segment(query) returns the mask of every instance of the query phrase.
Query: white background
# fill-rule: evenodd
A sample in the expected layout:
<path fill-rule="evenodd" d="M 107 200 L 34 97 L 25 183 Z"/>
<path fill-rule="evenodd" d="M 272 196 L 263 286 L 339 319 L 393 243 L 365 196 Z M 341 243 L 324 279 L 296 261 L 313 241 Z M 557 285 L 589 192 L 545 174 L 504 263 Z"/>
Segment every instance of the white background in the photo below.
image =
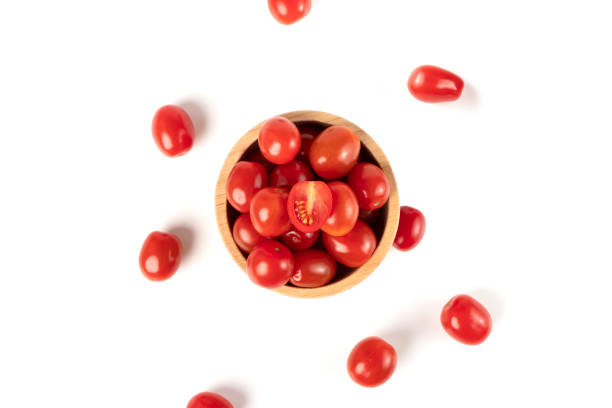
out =
<path fill-rule="evenodd" d="M 307 18 L 292 27 L 280 26 L 269 14 L 265 1 L 50 1 L 5 1 L 0 4 L 0 233 L 0 407 L 184 407 L 192 395 L 205 390 L 221 391 L 239 408 L 610 406 L 610 288 L 612 229 L 610 97 L 612 93 L 609 12 L 604 1 L 395 1 L 317 0 Z M 388 155 L 398 180 L 401 203 L 422 209 L 428 219 L 427 232 L 422 244 L 410 253 L 391 252 L 374 274 L 359 286 L 334 297 L 315 300 L 292 299 L 255 287 L 231 260 L 218 234 L 214 213 L 214 187 L 221 164 L 234 142 L 255 124 L 275 114 L 300 109 L 326 110 L 351 120 L 371 134 Z M 446 335 L 437 321 L 443 304 L 458 292 L 475 295 L 491 311 L 495 325 L 488 341 L 477 347 L 463 346 Z M 368 335 L 383 335 L 398 349 L 399 364 L 391 381 L 376 389 L 360 388 L 349 379 L 344 364 L 352 346 Z M 149 231 L 180 228 L 194 240 L 178 273 L 165 283 L 144 280 L 136 264 L 141 244 Z M 156 108 L 169 103 L 186 104 L 200 130 L 194 149 L 185 157 L 166 159 L 153 143 L 149 125 Z M 462 76 L 467 84 L 462 101 L 441 105 L 421 104 L 410 95 L 405 84 L 412 69 L 421 64 L 437 64 Z"/>

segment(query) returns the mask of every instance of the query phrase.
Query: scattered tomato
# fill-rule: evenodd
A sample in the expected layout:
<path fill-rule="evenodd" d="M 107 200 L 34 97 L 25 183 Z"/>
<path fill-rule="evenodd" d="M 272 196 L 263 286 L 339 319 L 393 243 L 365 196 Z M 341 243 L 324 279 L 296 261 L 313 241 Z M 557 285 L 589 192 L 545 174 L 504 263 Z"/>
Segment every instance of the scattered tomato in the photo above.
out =
<path fill-rule="evenodd" d="M 371 228 L 366 223 L 361 220 L 357 220 L 355 226 L 348 234 L 338 237 L 330 235 L 324 232 L 322 235 L 322 241 L 329 254 L 338 262 L 349 267 L 359 267 L 368 261 L 374 252 L 377 244 L 375 235 Z"/>
<path fill-rule="evenodd" d="M 268 4 L 271 14 L 279 23 L 287 25 L 293 24 L 304 17 L 309 13 L 311 6 L 311 0 L 268 0 Z"/>
<path fill-rule="evenodd" d="M 486 308 L 475 299 L 467 295 L 457 295 L 450 300 L 444 307 L 441 313 L 441 323 L 446 332 L 457 341 L 469 345 L 476 345 L 481 343 L 489 336 L 492 326 L 492 320 L 490 315 Z"/>
<path fill-rule="evenodd" d="M 359 207 L 357 199 L 352 189 L 345 183 L 338 181 L 334 181 L 327 184 L 332 193 L 333 206 L 331 212 L 325 223 L 321 228 L 327 234 L 335 236 L 343 236 L 350 232 L 354 227 L 357 221 L 359 214 Z"/>
<path fill-rule="evenodd" d="M 220 395 L 215 393 L 209 392 L 203 392 L 194 396 L 188 403 L 187 408 L 233 408 L 233 405 L 226 399 Z"/>
<path fill-rule="evenodd" d="M 312 169 L 322 178 L 329 180 L 341 178 L 348 174 L 355 165 L 359 156 L 361 145 L 359 138 L 347 127 L 343 126 L 330 126 L 322 132 L 319 136 L 315 138 L 310 148 L 309 157 Z"/>
<path fill-rule="evenodd" d="M 255 194 L 251 201 L 250 212 L 250 216 L 253 226 L 258 233 L 265 237 L 273 237 L 281 235 L 287 232 L 292 227 L 286 210 L 287 206 L 288 193 L 287 189 L 275 187 L 266 187 Z"/>
<path fill-rule="evenodd" d="M 261 128 L 258 138 L 259 149 L 264 157 L 269 161 L 275 164 L 284 164 L 293 160 L 299 152 L 301 145 L 301 138 L 298 129 L 294 123 L 283 117 L 274 117 L 266 121 Z"/>
<path fill-rule="evenodd" d="M 249 214 L 241 214 L 235 221 L 232 229 L 234 241 L 240 249 L 248 253 L 260 242 L 266 239 L 258 233 L 253 226 Z"/>
<path fill-rule="evenodd" d="M 157 231 L 154 231 L 148 235 L 141 248 L 139 259 L 140 268 L 145 277 L 152 281 L 161 281 L 166 280 L 173 276 L 177 270 L 181 261 L 182 249 L 180 240 L 176 235 Z"/>
<path fill-rule="evenodd" d="M 170 157 L 174 157 L 182 155 L 188 152 L 192 147 L 194 139 L 194 127 L 191 119 L 185 110 L 178 106 L 174 105 L 167 105 L 158 109 L 154 116 L 152 124 L 152 131 L 153 137 L 159 149 L 166 155 Z"/>
<path fill-rule="evenodd" d="M 288 248 L 279 242 L 272 240 L 267 240 L 258 244 L 250 253 L 247 259 L 247 273 L 251 281 L 261 286 L 271 289 L 277 288 L 286 284 L 292 276 L 294 269 L 294 256 Z"/>
<path fill-rule="evenodd" d="M 292 224 L 299 230 L 303 232 L 312 232 L 320 229 L 327 219 L 331 211 L 333 203 L 332 194 L 330 189 L 324 182 L 318 181 L 302 181 L 294 185 L 291 189 L 287 203 L 287 211 Z"/>
<path fill-rule="evenodd" d="M 323 251 L 315 249 L 311 249 L 304 251 L 294 253 L 295 262 L 293 275 L 290 280 L 295 286 L 309 288 L 313 288 L 323 286 L 330 282 L 333 278 L 337 269 L 337 265 L 335 261 L 330 255 Z"/>
<path fill-rule="evenodd" d="M 308 164 L 298 160 L 294 160 L 286 164 L 280 165 L 275 167 L 270 174 L 270 184 L 271 186 L 291 188 L 295 183 L 302 181 L 312 180 L 314 176 Z"/>
<path fill-rule="evenodd" d="M 319 236 L 319 231 L 307 232 L 302 232 L 297 229 L 292 225 L 291 229 L 286 233 L 281 236 L 282 242 L 289 248 L 294 251 L 303 251 L 313 246 L 317 240 Z"/>
<path fill-rule="evenodd" d="M 452 101 L 457 100 L 461 95 L 464 85 L 463 79 L 451 72 L 435 66 L 428 65 L 424 65 L 415 69 L 411 74 L 408 81 L 408 89 L 415 98 L 421 101 L 430 103 Z"/>
<path fill-rule="evenodd" d="M 264 167 L 258 163 L 243 161 L 239 161 L 232 169 L 228 177 L 226 185 L 226 192 L 227 198 L 231 205 L 237 210 L 243 213 L 249 212 L 251 200 L 255 194 L 263 188 L 267 186 L 268 181 L 268 177 Z"/>
<path fill-rule="evenodd" d="M 419 244 L 425 232 L 426 224 L 424 215 L 417 209 L 407 206 L 402 206 L 400 209 L 400 216 L 398 228 L 394 242 L 394 247 L 403 251 L 407 251 Z"/>
<path fill-rule="evenodd" d="M 368 337 L 357 344 L 350 353 L 347 364 L 347 367 L 350 377 L 358 384 L 365 387 L 375 387 L 380 385 L 387 381 L 392 375 L 395 369 L 397 362 L 397 357 L 395 349 L 389 343 L 378 337 Z"/>
<path fill-rule="evenodd" d="M 298 125 L 298 128 L 300 132 L 302 141 L 300 149 L 296 159 L 309 163 L 309 154 L 311 145 L 314 140 L 321 132 L 321 127 L 314 124 L 307 123 Z"/>
<path fill-rule="evenodd" d="M 347 181 L 349 185 L 355 193 L 359 203 L 359 207 L 364 210 L 374 210 L 383 206 L 388 200 L 390 192 L 390 185 L 388 180 L 382 169 L 375 165 L 370 163 L 358 163 L 351 171 L 348 177 Z"/>

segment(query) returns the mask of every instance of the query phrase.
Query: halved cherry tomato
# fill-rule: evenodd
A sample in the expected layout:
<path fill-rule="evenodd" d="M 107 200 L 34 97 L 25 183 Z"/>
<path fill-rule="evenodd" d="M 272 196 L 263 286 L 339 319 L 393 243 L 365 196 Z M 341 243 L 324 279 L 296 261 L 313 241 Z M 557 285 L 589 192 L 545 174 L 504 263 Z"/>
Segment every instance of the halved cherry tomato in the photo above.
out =
<path fill-rule="evenodd" d="M 314 124 L 307 123 L 298 125 L 299 130 L 301 135 L 302 141 L 301 147 L 296 159 L 309 163 L 309 154 L 311 145 L 314 140 L 321 132 L 321 127 Z"/>
<path fill-rule="evenodd" d="M 387 381 L 392 375 L 395 369 L 397 362 L 397 357 L 395 349 L 389 343 L 378 337 L 368 337 L 357 344 L 350 353 L 347 363 L 347 368 L 350 376 L 356 383 L 365 387 L 375 387 L 380 385 Z"/>
<path fill-rule="evenodd" d="M 408 89 L 415 98 L 428 103 L 452 101 L 457 100 L 461 95 L 464 85 L 463 79 L 451 72 L 435 66 L 427 65 L 423 65 L 415 69 L 411 74 L 408 81 Z"/>
<path fill-rule="evenodd" d="M 181 260 L 182 250 L 181 241 L 176 235 L 157 231 L 154 231 L 148 235 L 141 249 L 139 259 L 139 265 L 144 276 L 150 280 L 155 281 L 161 281 L 166 280 L 173 276 L 178 268 Z"/>
<path fill-rule="evenodd" d="M 425 232 L 426 224 L 424 215 L 417 209 L 407 206 L 402 206 L 400 209 L 400 216 L 398 228 L 394 242 L 394 247 L 403 251 L 407 251 L 419 244 Z"/>
<path fill-rule="evenodd" d="M 309 156 L 312 169 L 321 177 L 325 179 L 330 180 L 341 178 L 348 174 L 357 162 L 361 147 L 360 139 L 347 127 L 343 126 L 330 126 L 321 133 L 313 142 L 310 149 Z"/>
<path fill-rule="evenodd" d="M 307 15 L 309 13 L 311 6 L 311 0 L 268 0 L 268 5 L 271 13 L 276 20 L 282 24 L 288 25 L 296 22 Z"/>
<path fill-rule="evenodd" d="M 332 210 L 324 225 L 320 228 L 326 233 L 335 236 L 343 236 L 350 232 L 356 224 L 359 214 L 359 207 L 357 199 L 352 189 L 345 183 L 338 181 L 327 183 L 332 193 L 333 205 Z"/>
<path fill-rule="evenodd" d="M 272 240 L 268 240 L 260 243 L 251 251 L 247 259 L 247 273 L 251 281 L 261 286 L 271 289 L 277 288 L 286 284 L 292 276 L 294 269 L 294 256 L 288 248 L 279 242 Z"/>
<path fill-rule="evenodd" d="M 241 214 L 235 221 L 232 229 L 234 241 L 240 249 L 248 253 L 260 242 L 266 239 L 258 233 L 253 226 L 249 214 Z"/>
<path fill-rule="evenodd" d="M 233 408 L 233 405 L 226 399 L 220 395 L 215 393 L 209 392 L 203 392 L 194 396 L 188 403 L 187 408 Z"/>
<path fill-rule="evenodd" d="M 260 148 L 256 148 L 256 149 L 250 151 L 246 156 L 244 160 L 247 161 L 255 162 L 263 165 L 266 170 L 266 171 L 270 172 L 275 166 L 274 164 L 266 160 L 259 149 Z"/>
<path fill-rule="evenodd" d="M 312 232 L 320 229 L 327 219 L 331 211 L 333 203 L 332 194 L 330 189 L 324 182 L 318 181 L 302 181 L 294 185 L 291 189 L 287 203 L 287 211 L 292 224 L 299 230 L 303 232 Z"/>
<path fill-rule="evenodd" d="M 152 124 L 152 129 L 153 137 L 159 149 L 166 155 L 170 157 L 174 157 L 182 155 L 188 152 L 192 147 L 194 139 L 194 126 L 191 119 L 185 110 L 178 106 L 174 105 L 167 105 L 158 109 L 154 116 Z"/>
<path fill-rule="evenodd" d="M 314 176 L 308 164 L 298 160 L 294 160 L 289 163 L 277 166 L 270 172 L 270 184 L 271 186 L 291 188 L 295 183 L 302 181 L 312 180 Z"/>
<path fill-rule="evenodd" d="M 319 231 L 307 232 L 302 232 L 298 230 L 292 225 L 291 229 L 286 233 L 281 236 L 282 242 L 289 248 L 294 251 L 303 251 L 313 246 L 317 240 L 319 236 Z"/>
<path fill-rule="evenodd" d="M 266 121 L 261 128 L 258 139 L 259 148 L 263 156 L 269 161 L 275 164 L 284 164 L 289 162 L 295 158 L 298 153 L 301 146 L 301 138 L 298 129 L 294 123 L 283 117 L 274 117 Z"/>
<path fill-rule="evenodd" d="M 324 232 L 322 235 L 322 241 L 329 254 L 337 261 L 349 267 L 359 267 L 368 261 L 374 252 L 377 244 L 375 235 L 371 228 L 361 220 L 357 220 L 355 226 L 348 234 L 338 237 L 330 235 Z"/>
<path fill-rule="evenodd" d="M 290 280 L 295 286 L 309 288 L 313 288 L 323 286 L 330 282 L 333 278 L 337 269 L 337 265 L 334 259 L 324 251 L 313 249 L 294 253 L 295 262 L 294 267 L 294 272 Z"/>
<path fill-rule="evenodd" d="M 285 188 L 271 187 L 265 187 L 252 197 L 250 209 L 250 218 L 254 228 L 261 235 L 265 237 L 273 237 L 281 235 L 287 232 L 291 227 L 291 222 L 287 213 L 287 206 L 288 192 Z"/>
<path fill-rule="evenodd" d="M 359 207 L 364 210 L 374 210 L 383 206 L 388 200 L 390 192 L 390 184 L 384 172 L 376 165 L 369 163 L 358 163 L 351 171 L 347 179 L 348 185 L 352 188 L 356 195 L 359 202 Z"/>
<path fill-rule="evenodd" d="M 232 169 L 228 177 L 226 185 L 226 196 L 231 205 L 237 210 L 243 213 L 249 212 L 251 200 L 255 194 L 267 185 L 268 181 L 268 177 L 265 169 L 261 164 L 252 162 L 243 161 L 239 161 Z"/>
<path fill-rule="evenodd" d="M 482 343 L 489 336 L 492 326 L 492 320 L 490 315 L 486 308 L 471 296 L 465 295 L 457 295 L 450 300 L 444 307 L 441 313 L 441 323 L 446 332 L 457 341 L 469 345 L 476 345 Z"/>

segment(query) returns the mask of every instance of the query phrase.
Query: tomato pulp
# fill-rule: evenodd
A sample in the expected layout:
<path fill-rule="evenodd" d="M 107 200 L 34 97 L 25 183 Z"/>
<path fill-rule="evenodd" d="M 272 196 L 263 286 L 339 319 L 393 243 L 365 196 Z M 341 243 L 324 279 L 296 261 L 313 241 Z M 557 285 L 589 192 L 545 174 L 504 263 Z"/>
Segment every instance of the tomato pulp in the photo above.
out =
<path fill-rule="evenodd" d="M 327 219 L 331 211 L 333 202 L 332 194 L 330 189 L 324 182 L 318 181 L 302 181 L 294 185 L 290 192 L 286 210 L 292 223 L 296 229 L 302 232 L 312 232 L 320 229 Z"/>

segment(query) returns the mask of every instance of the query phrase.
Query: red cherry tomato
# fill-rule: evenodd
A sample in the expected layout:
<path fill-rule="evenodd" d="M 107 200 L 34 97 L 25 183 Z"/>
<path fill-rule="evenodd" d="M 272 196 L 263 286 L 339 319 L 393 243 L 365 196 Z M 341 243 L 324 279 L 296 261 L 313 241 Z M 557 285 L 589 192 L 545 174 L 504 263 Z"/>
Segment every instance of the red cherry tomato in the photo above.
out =
<path fill-rule="evenodd" d="M 303 232 L 312 232 L 320 229 L 328 217 L 331 211 L 333 202 L 331 190 L 324 182 L 318 181 L 303 181 L 295 184 L 291 189 L 287 205 L 287 211 L 292 224 L 299 230 Z"/>
<path fill-rule="evenodd" d="M 444 307 L 441 314 L 441 322 L 443 327 L 448 334 L 456 340 L 467 345 L 476 345 L 481 343 L 489 336 L 492 326 L 492 320 L 490 315 L 486 308 L 475 299 L 467 295 L 457 295 L 450 300 Z"/>
<path fill-rule="evenodd" d="M 248 253 L 260 242 L 266 239 L 258 233 L 253 226 L 249 214 L 241 214 L 235 221 L 232 229 L 234 241 L 240 249 Z"/>
<path fill-rule="evenodd" d="M 359 217 L 362 220 L 368 224 L 368 225 L 373 226 L 377 223 L 379 219 L 381 214 L 380 210 L 360 210 Z"/>
<path fill-rule="evenodd" d="M 351 171 L 348 177 L 347 181 L 349 185 L 355 193 L 359 202 L 359 207 L 364 210 L 374 210 L 383 206 L 388 200 L 390 192 L 390 184 L 384 172 L 376 165 L 369 163 L 358 163 Z"/>
<path fill-rule="evenodd" d="M 306 124 L 297 125 L 301 135 L 302 141 L 300 150 L 296 158 L 299 160 L 309 163 L 309 154 L 311 145 L 314 140 L 321 132 L 321 127 L 313 124 L 306 123 Z"/>
<path fill-rule="evenodd" d="M 274 164 L 266 160 L 259 149 L 258 148 L 250 151 L 246 156 L 244 160 L 247 161 L 258 163 L 263 165 L 267 172 L 271 171 L 274 167 Z"/>
<path fill-rule="evenodd" d="M 264 157 L 273 164 L 284 164 L 293 160 L 297 155 L 301 146 L 301 139 L 299 131 L 294 123 L 283 117 L 274 117 L 266 121 L 260 130 L 258 138 L 259 149 Z"/>
<path fill-rule="evenodd" d="M 357 199 L 352 189 L 345 183 L 338 181 L 327 183 L 332 193 L 333 204 L 331 213 L 324 225 L 320 228 L 326 233 L 335 236 L 343 236 L 350 232 L 354 227 L 357 221 L 359 214 L 359 207 Z"/>
<path fill-rule="evenodd" d="M 167 105 L 158 109 L 154 116 L 152 124 L 152 129 L 153 137 L 159 149 L 166 155 L 170 157 L 174 157 L 182 155 L 188 152 L 192 147 L 194 139 L 194 127 L 191 119 L 185 110 L 178 106 L 172 105 Z"/>
<path fill-rule="evenodd" d="M 453 73 L 438 67 L 429 65 L 424 65 L 415 69 L 411 74 L 408 81 L 408 86 L 409 90 L 413 96 L 421 101 L 430 103 L 452 101 L 457 100 L 461 95 L 464 86 L 464 82 L 460 77 Z"/>
<path fill-rule="evenodd" d="M 380 385 L 387 381 L 394 372 L 397 362 L 397 357 L 395 349 L 389 343 L 378 337 L 368 337 L 357 344 L 353 349 L 348 358 L 347 367 L 350 376 L 356 383 L 365 387 L 375 387 Z"/>
<path fill-rule="evenodd" d="M 303 251 L 313 246 L 317 240 L 319 236 L 319 231 L 309 232 L 302 232 L 298 230 L 292 225 L 291 230 L 281 236 L 282 242 L 289 248 L 294 251 Z"/>
<path fill-rule="evenodd" d="M 247 259 L 247 273 L 250 279 L 256 284 L 266 288 L 272 289 L 280 287 L 286 284 L 292 276 L 294 269 L 294 257 L 290 250 L 282 244 L 273 240 L 266 240 L 257 245 L 251 252 Z"/>
<path fill-rule="evenodd" d="M 267 174 L 264 167 L 258 163 L 243 161 L 239 161 L 232 169 L 228 177 L 226 185 L 226 196 L 231 205 L 237 210 L 243 213 L 249 212 L 250 208 L 250 203 L 254 195 L 263 188 L 267 186 L 268 180 Z"/>
<path fill-rule="evenodd" d="M 355 165 L 359 156 L 361 145 L 359 139 L 348 127 L 342 126 L 330 126 L 314 139 L 310 149 L 309 157 L 312 169 L 321 177 L 328 180 L 336 179 L 344 177 Z"/>
<path fill-rule="evenodd" d="M 426 224 L 424 215 L 417 209 L 407 206 L 402 206 L 400 209 L 400 216 L 398 228 L 394 242 L 394 247 L 403 251 L 407 251 L 419 244 L 425 232 Z"/>
<path fill-rule="evenodd" d="M 273 16 L 279 23 L 287 25 L 292 24 L 304 17 L 309 13 L 311 6 L 311 0 L 268 0 L 268 4 L 270 11 Z"/>
<path fill-rule="evenodd" d="M 322 237 L 322 241 L 329 254 L 338 262 L 349 267 L 359 267 L 368 261 L 376 249 L 377 244 L 375 234 L 369 226 L 361 220 L 357 220 L 354 228 L 347 235 L 336 237 L 323 232 Z"/>
<path fill-rule="evenodd" d="M 271 186 L 291 188 L 295 183 L 302 181 L 312 180 L 314 176 L 308 164 L 298 160 L 294 160 L 286 164 L 277 166 L 274 168 L 270 174 L 270 184 Z"/>
<path fill-rule="evenodd" d="M 286 210 L 287 206 L 288 192 L 285 188 L 267 187 L 258 192 L 251 200 L 250 215 L 251 221 L 256 231 L 261 235 L 265 237 L 273 237 L 281 235 L 287 232 L 292 227 Z"/>
<path fill-rule="evenodd" d="M 207 392 L 203 392 L 194 396 L 188 403 L 187 408 L 233 408 L 233 405 L 226 399 L 220 395 L 215 393 Z"/>
<path fill-rule="evenodd" d="M 294 254 L 295 261 L 294 272 L 290 280 L 295 286 L 309 288 L 313 288 L 323 286 L 330 282 L 333 278 L 337 269 L 337 265 L 335 261 L 330 255 L 323 251 L 315 249 L 311 249 L 306 251 L 298 252 Z"/>
<path fill-rule="evenodd" d="M 173 234 L 156 231 L 149 234 L 142 246 L 139 258 L 139 264 L 142 272 L 147 279 L 154 281 L 161 281 L 166 280 L 173 276 L 178 268 L 181 260 L 182 248 L 179 238 Z"/>

